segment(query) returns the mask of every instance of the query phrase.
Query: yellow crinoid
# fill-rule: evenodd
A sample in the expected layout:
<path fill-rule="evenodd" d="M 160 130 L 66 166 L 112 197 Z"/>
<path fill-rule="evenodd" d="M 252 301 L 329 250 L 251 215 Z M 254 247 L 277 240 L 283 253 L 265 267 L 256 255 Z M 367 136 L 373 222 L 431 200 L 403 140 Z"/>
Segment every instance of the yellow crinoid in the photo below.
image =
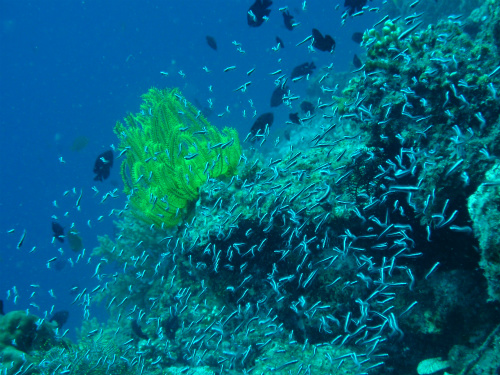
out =
<path fill-rule="evenodd" d="M 231 128 L 224 128 L 221 132 L 209 123 L 199 111 L 182 96 L 178 90 L 160 90 L 153 87 L 144 95 L 140 113 L 128 115 L 125 119 L 125 125 L 117 121 L 114 130 L 120 140 L 120 154 L 125 158 L 121 166 L 121 173 L 133 214 L 146 222 L 162 228 L 171 227 L 179 223 L 191 209 L 199 194 L 199 189 L 208 179 L 234 175 L 241 155 L 241 148 L 237 132 Z"/>

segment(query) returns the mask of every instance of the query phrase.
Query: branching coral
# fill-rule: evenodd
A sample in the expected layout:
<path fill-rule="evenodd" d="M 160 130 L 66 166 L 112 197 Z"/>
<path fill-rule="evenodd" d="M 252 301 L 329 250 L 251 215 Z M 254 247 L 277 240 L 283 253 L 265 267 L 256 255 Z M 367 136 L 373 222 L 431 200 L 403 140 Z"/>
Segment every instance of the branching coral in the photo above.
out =
<path fill-rule="evenodd" d="M 126 126 L 119 122 L 115 125 L 115 133 L 119 136 L 122 152 L 126 152 L 126 158 L 122 165 L 121 173 L 125 184 L 125 190 L 136 215 L 148 223 L 163 227 L 170 227 L 178 224 L 189 210 L 190 206 L 198 197 L 200 187 L 210 178 L 234 175 L 241 153 L 241 149 L 236 129 L 226 128 L 220 132 L 213 126 L 176 90 L 161 90 L 152 88 L 144 95 L 140 113 L 127 116 L 125 120 Z"/>

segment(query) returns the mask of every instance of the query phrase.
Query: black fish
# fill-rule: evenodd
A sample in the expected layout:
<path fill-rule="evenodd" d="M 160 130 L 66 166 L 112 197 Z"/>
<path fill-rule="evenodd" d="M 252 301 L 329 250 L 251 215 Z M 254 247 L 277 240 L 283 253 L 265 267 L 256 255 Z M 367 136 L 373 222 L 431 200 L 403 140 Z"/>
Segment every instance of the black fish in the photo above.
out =
<path fill-rule="evenodd" d="M 305 113 L 308 113 L 313 114 L 315 109 L 314 105 L 311 102 L 307 101 L 303 101 L 300 106 L 301 110 Z"/>
<path fill-rule="evenodd" d="M 361 32 L 354 32 L 352 35 L 351 39 L 356 43 L 360 45 L 363 39 L 363 33 Z"/>
<path fill-rule="evenodd" d="M 254 4 L 250 7 L 247 13 L 247 21 L 249 26 L 253 27 L 257 27 L 261 25 L 264 21 L 264 17 L 268 17 L 271 11 L 270 9 L 266 9 L 272 5 L 272 1 L 268 0 L 256 0 Z"/>
<path fill-rule="evenodd" d="M 313 62 L 309 63 L 304 63 L 295 67 L 292 72 L 291 77 L 292 79 L 310 74 L 316 69 L 316 67 Z"/>
<path fill-rule="evenodd" d="M 290 113 L 289 116 L 290 121 L 293 123 L 300 125 L 300 119 L 298 115 L 298 111 L 297 113 Z"/>
<path fill-rule="evenodd" d="M 52 229 L 54 236 L 55 239 L 62 243 L 64 242 L 64 228 L 59 224 L 55 222 L 52 222 Z"/>
<path fill-rule="evenodd" d="M 357 12 L 362 10 L 363 7 L 367 4 L 367 0 L 345 0 L 344 5 L 347 9 L 348 14 L 351 15 Z"/>
<path fill-rule="evenodd" d="M 49 322 L 56 322 L 58 328 L 60 329 L 67 321 L 69 317 L 69 312 L 65 310 L 60 310 L 62 311 L 55 312 L 53 316 L 50 318 Z"/>
<path fill-rule="evenodd" d="M 259 116 L 254 123 L 250 130 L 250 133 L 254 136 L 258 134 L 264 134 L 266 127 L 271 127 L 272 124 L 274 120 L 274 115 L 270 111 Z"/>
<path fill-rule="evenodd" d="M 215 39 L 211 36 L 206 36 L 206 40 L 208 45 L 214 50 L 217 50 L 217 44 Z"/>
<path fill-rule="evenodd" d="M 132 319 L 131 326 L 132 330 L 139 338 L 144 339 L 148 339 L 148 336 L 143 332 L 136 319 L 134 319 L 133 321 Z"/>
<path fill-rule="evenodd" d="M 280 48 L 285 48 L 284 43 L 277 35 L 276 37 L 276 41 L 280 46 Z"/>
<path fill-rule="evenodd" d="M 99 155 L 96 160 L 93 171 L 96 175 L 94 178 L 94 181 L 103 181 L 103 179 L 107 179 L 110 175 L 110 170 L 113 165 L 113 154 L 112 150 L 108 150 Z"/>
<path fill-rule="evenodd" d="M 276 87 L 272 94 L 270 102 L 270 106 L 273 107 L 277 107 L 283 103 L 283 97 L 286 93 L 288 89 L 287 87 L 283 87 L 280 85 Z"/>
<path fill-rule="evenodd" d="M 0 300 L 0 315 L 5 315 L 3 307 L 3 300 Z"/>
<path fill-rule="evenodd" d="M 293 24 L 293 19 L 294 17 L 290 14 L 288 10 L 284 12 L 283 13 L 284 23 L 286 28 L 291 31 L 292 31 L 294 27 Z"/>
<path fill-rule="evenodd" d="M 323 36 L 317 29 L 312 29 L 312 35 L 314 39 L 313 46 L 317 49 L 321 51 L 324 51 L 333 52 L 335 48 L 336 44 L 336 43 L 333 38 L 329 35 L 327 35 Z"/>
<path fill-rule="evenodd" d="M 359 57 L 355 54 L 354 55 L 353 60 L 353 64 L 355 67 L 356 68 L 361 68 L 362 64 L 362 62 Z"/>

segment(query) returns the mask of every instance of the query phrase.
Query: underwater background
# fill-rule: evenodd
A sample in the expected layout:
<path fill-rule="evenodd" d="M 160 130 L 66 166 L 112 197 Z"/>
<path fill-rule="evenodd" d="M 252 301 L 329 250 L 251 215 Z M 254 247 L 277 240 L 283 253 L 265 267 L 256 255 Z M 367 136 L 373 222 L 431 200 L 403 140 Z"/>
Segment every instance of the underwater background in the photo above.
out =
<path fill-rule="evenodd" d="M 159 1 L 0 1 L 0 155 L 0 374 L 500 374 L 500 1 L 402 0 L 173 2 Z"/>

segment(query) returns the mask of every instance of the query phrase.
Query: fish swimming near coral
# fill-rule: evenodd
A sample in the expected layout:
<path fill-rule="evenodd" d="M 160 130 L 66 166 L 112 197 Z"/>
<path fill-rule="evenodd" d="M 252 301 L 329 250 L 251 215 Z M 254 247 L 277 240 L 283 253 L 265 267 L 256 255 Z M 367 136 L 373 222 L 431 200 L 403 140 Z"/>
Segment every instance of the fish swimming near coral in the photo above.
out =
<path fill-rule="evenodd" d="M 307 101 L 303 101 L 300 105 L 301 110 L 305 113 L 308 113 L 313 114 L 315 109 L 314 105 L 311 102 Z"/>
<path fill-rule="evenodd" d="M 52 222 L 52 228 L 53 234 L 55 239 L 62 243 L 64 242 L 64 229 L 60 224 L 56 222 Z"/>
<path fill-rule="evenodd" d="M 292 70 L 291 77 L 292 79 L 307 75 L 313 73 L 314 69 L 316 69 L 314 62 L 308 63 L 307 62 L 297 66 Z"/>
<path fill-rule="evenodd" d="M 4 310 L 3 304 L 3 300 L 0 300 L 0 315 L 5 315 Z"/>
<path fill-rule="evenodd" d="M 361 11 L 363 7 L 367 4 L 367 0 L 345 0 L 344 5 L 344 6 L 349 9 L 346 10 L 349 15 L 352 15 L 357 12 Z"/>
<path fill-rule="evenodd" d="M 266 127 L 270 127 L 273 123 L 274 119 L 274 115 L 270 111 L 259 116 L 254 123 L 250 130 L 250 132 L 254 137 L 258 134 L 264 134 Z"/>
<path fill-rule="evenodd" d="M 113 165 L 113 152 L 111 149 L 100 154 L 97 158 L 95 162 L 93 172 L 97 175 L 94 177 L 94 181 L 102 181 L 110 176 L 110 171 Z"/>
<path fill-rule="evenodd" d="M 208 46 L 214 50 L 217 50 L 217 44 L 215 38 L 212 37 L 207 35 L 206 38 L 206 39 Z"/>
<path fill-rule="evenodd" d="M 354 32 L 351 37 L 352 41 L 353 41 L 358 44 L 362 44 L 361 43 L 363 39 L 363 33 L 361 32 Z"/>
<path fill-rule="evenodd" d="M 270 102 L 270 106 L 273 107 L 277 107 L 283 103 L 283 97 L 286 93 L 288 89 L 287 86 L 283 87 L 280 85 L 275 88 L 275 89 L 272 94 Z"/>
<path fill-rule="evenodd" d="M 312 35 L 314 39 L 313 46 L 315 48 L 321 51 L 329 52 L 332 53 L 335 49 L 336 43 L 334 39 L 329 35 L 327 35 L 323 36 L 318 30 L 313 28 L 312 31 Z"/>
<path fill-rule="evenodd" d="M 62 311 L 55 312 L 53 316 L 50 318 L 49 322 L 56 322 L 58 328 L 60 329 L 67 321 L 69 317 L 69 312 L 65 310 L 60 310 Z"/>
<path fill-rule="evenodd" d="M 292 123 L 300 125 L 300 119 L 298 115 L 298 111 L 297 113 L 291 113 L 289 114 L 289 118 Z"/>
<path fill-rule="evenodd" d="M 291 31 L 294 29 L 294 25 L 293 20 L 294 17 L 290 14 L 288 10 L 284 12 L 283 13 L 284 23 L 286 28 Z"/>
<path fill-rule="evenodd" d="M 132 330 L 139 338 L 147 340 L 148 338 L 148 337 L 142 330 L 137 321 L 137 319 L 133 319 L 135 320 L 132 320 L 131 325 Z"/>
<path fill-rule="evenodd" d="M 257 27 L 261 26 L 264 22 L 266 18 L 268 18 L 271 11 L 270 9 L 266 9 L 272 5 L 272 1 L 268 0 L 256 0 L 254 4 L 250 7 L 247 13 L 247 21 L 249 26 L 253 27 Z"/>

